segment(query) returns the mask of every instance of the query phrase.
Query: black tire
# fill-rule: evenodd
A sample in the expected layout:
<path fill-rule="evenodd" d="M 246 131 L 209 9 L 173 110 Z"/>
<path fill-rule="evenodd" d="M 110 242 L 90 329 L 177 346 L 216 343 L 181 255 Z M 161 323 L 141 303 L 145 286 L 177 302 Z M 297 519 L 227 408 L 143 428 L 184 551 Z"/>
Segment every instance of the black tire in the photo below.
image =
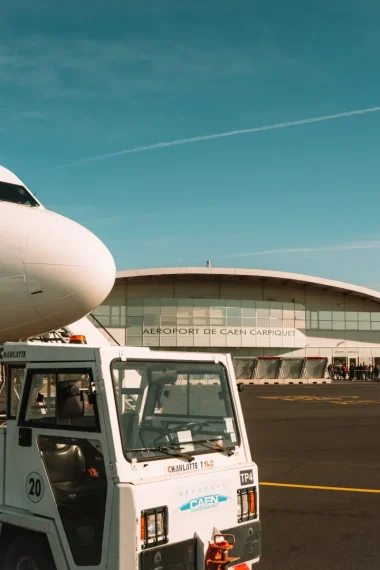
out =
<path fill-rule="evenodd" d="M 13 538 L 5 553 L 4 560 L 4 570 L 56 570 L 56 568 L 47 541 L 35 536 L 24 535 Z"/>

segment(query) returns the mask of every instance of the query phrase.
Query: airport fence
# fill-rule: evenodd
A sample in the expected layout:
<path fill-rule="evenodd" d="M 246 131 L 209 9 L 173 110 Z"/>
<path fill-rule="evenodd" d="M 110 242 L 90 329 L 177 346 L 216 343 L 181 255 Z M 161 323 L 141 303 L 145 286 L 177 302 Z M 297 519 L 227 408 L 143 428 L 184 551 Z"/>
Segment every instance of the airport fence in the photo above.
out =
<path fill-rule="evenodd" d="M 328 361 L 327 357 L 322 357 L 288 358 L 276 356 L 263 356 L 261 357 L 233 357 L 233 362 L 236 378 L 238 383 L 249 384 L 284 384 L 325 383 L 331 383 L 331 379 L 327 373 L 327 369 Z"/>

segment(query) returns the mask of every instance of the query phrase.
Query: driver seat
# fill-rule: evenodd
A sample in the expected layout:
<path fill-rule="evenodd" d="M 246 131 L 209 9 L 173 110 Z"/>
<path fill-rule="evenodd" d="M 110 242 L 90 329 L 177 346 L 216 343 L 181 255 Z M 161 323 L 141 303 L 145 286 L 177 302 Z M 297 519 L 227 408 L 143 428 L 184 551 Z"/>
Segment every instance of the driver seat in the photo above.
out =
<path fill-rule="evenodd" d="M 92 479 L 87 477 L 85 458 L 81 447 L 75 444 L 57 444 L 51 441 L 45 440 L 41 453 L 57 504 L 67 504 L 75 502 L 80 498 L 86 497 L 96 492 L 99 486 L 100 480 L 99 478 Z"/>

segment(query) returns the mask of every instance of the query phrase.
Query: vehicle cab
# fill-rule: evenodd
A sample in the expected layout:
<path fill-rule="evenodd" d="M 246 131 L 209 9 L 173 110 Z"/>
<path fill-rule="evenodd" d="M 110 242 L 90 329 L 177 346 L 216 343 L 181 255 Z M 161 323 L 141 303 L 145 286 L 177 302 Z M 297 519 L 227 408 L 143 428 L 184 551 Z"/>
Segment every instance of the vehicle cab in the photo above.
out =
<path fill-rule="evenodd" d="M 3 553 L 4 570 L 16 570 L 25 557 L 33 561 L 33 568 L 40 570 L 110 569 L 115 570 L 223 570 L 228 568 L 250 570 L 261 556 L 258 473 L 256 464 L 252 461 L 230 355 L 156 351 L 145 348 L 110 346 L 105 347 L 71 344 L 54 345 L 27 342 L 3 344 L 0 348 L 3 380 L 2 395 L 6 405 L 0 437 L 0 524 L 0 549 Z"/>

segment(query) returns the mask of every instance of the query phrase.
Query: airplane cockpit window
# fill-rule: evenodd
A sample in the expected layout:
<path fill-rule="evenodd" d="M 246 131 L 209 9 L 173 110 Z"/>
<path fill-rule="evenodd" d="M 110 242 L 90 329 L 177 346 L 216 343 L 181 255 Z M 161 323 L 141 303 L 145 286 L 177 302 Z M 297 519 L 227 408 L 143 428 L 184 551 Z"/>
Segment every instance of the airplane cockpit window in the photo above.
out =
<path fill-rule="evenodd" d="M 8 183 L 0 181 L 0 201 L 10 202 L 12 203 L 25 205 L 33 207 L 38 207 L 39 205 L 32 195 L 22 186 Z"/>

